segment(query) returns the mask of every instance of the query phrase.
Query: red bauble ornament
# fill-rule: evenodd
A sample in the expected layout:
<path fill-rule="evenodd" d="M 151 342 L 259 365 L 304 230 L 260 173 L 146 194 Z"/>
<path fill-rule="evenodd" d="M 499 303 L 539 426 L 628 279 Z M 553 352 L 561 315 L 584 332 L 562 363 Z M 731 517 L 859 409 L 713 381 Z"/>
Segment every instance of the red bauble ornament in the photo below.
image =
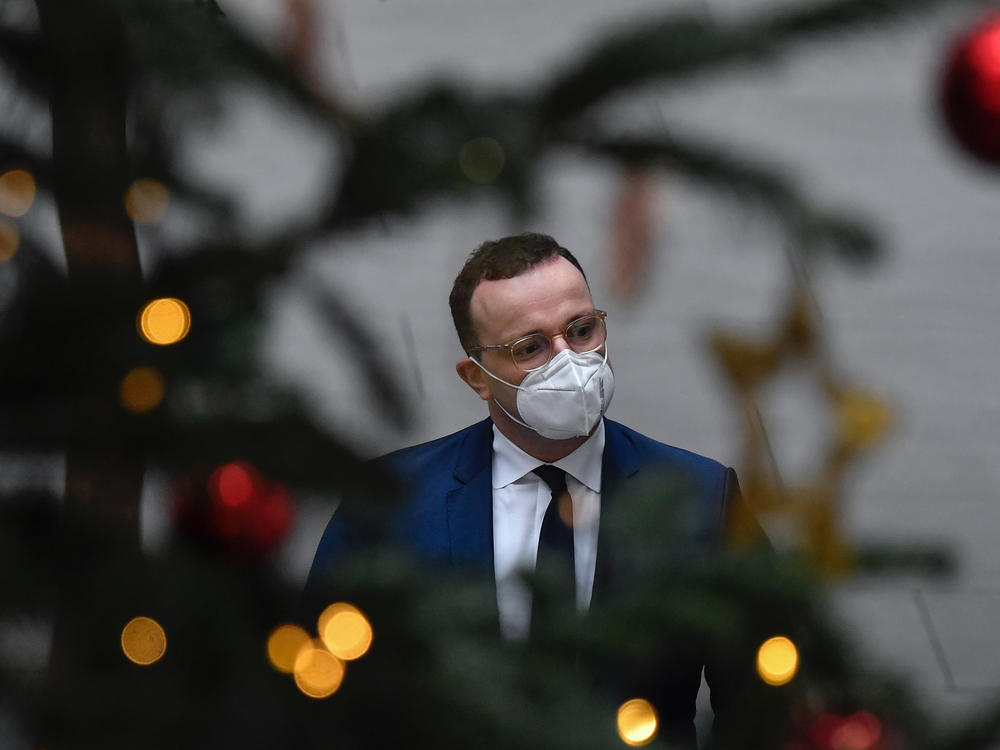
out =
<path fill-rule="evenodd" d="M 258 561 L 278 549 L 289 531 L 294 513 L 294 505 L 286 488 L 278 482 L 270 481 L 247 462 L 237 461 L 222 465 L 209 473 L 199 472 L 174 486 L 174 515 L 176 527 L 188 539 L 202 543 L 242 561 Z"/>
<path fill-rule="evenodd" d="M 801 727 L 797 734 L 788 745 L 788 750 L 883 750 L 887 745 L 882 723 L 873 713 L 864 710 L 860 710 L 848 716 L 844 716 L 827 712 L 814 717 Z"/>
<path fill-rule="evenodd" d="M 952 49 L 946 66 L 942 94 L 942 105 L 944 118 L 953 136 L 973 156 L 990 165 L 1000 166 L 1000 12 L 991 12 L 957 40 Z"/>
<path fill-rule="evenodd" d="M 814 747 L 824 750 L 875 750 L 880 747 L 882 736 L 882 724 L 872 713 L 865 711 L 859 711 L 846 717 L 828 713 L 820 715 L 809 728 L 809 737 Z"/>

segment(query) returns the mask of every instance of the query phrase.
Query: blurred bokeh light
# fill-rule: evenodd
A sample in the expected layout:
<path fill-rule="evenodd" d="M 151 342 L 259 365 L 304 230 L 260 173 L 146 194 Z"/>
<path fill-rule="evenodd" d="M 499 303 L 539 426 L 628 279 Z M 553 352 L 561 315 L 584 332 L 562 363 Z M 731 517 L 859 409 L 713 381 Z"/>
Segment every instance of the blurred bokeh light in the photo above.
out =
<path fill-rule="evenodd" d="M 159 623 L 149 617 L 139 616 L 129 621 L 124 627 L 121 634 L 121 647 L 126 657 L 137 665 L 151 665 L 162 658 L 166 650 L 167 641 L 165 631 Z"/>
<path fill-rule="evenodd" d="M 655 737 L 658 727 L 658 719 L 655 709 L 649 701 L 639 698 L 628 700 L 619 707 L 617 714 L 617 728 L 619 735 L 624 742 L 631 746 L 640 746 L 648 743 Z"/>
<path fill-rule="evenodd" d="M 459 165 L 462 172 L 469 180 L 478 183 L 487 183 L 497 178 L 504 168 L 506 158 L 503 149 L 496 140 L 486 137 L 470 139 L 461 147 L 459 155 Z"/>
<path fill-rule="evenodd" d="M 299 690 L 309 697 L 324 698 L 334 693 L 340 687 L 345 671 L 343 663 L 334 655 L 324 647 L 321 641 L 316 640 L 301 648 L 295 659 L 293 669 L 294 679 Z"/>
<path fill-rule="evenodd" d="M 285 624 L 279 626 L 272 631 L 267 642 L 267 653 L 269 661 L 276 670 L 286 674 L 293 674 L 296 660 L 299 653 L 311 640 L 307 632 L 301 627 L 291 624 Z"/>
<path fill-rule="evenodd" d="M 120 400 L 124 409 L 133 413 L 143 413 L 151 411 L 161 403 L 165 392 L 164 377 L 155 367 L 141 366 L 131 369 L 122 380 L 119 391 Z"/>
<path fill-rule="evenodd" d="M 322 612 L 318 620 L 318 632 L 321 639 L 328 649 L 339 658 L 346 660 L 354 660 L 364 655 L 370 647 L 373 639 L 373 631 L 366 617 L 355 606 L 342 602 L 331 604 Z"/>
<path fill-rule="evenodd" d="M 161 221 L 167 210 L 169 203 L 169 190 L 161 181 L 149 178 L 136 179 L 127 190 L 124 201 L 127 215 L 137 224 L 154 224 Z"/>
<path fill-rule="evenodd" d="M 6 172 L 0 176 L 0 213 L 13 217 L 20 217 L 27 213 L 34 201 L 36 192 L 36 184 L 32 175 L 27 171 L 20 169 L 14 169 Z"/>
<path fill-rule="evenodd" d="M 139 330 L 144 339 L 151 343 L 164 346 L 174 344 L 184 339 L 190 330 L 191 322 L 191 315 L 188 307 L 182 300 L 175 298 L 160 298 L 151 301 L 144 306 L 139 317 Z"/>
<path fill-rule="evenodd" d="M 212 496 L 218 502 L 229 507 L 237 507 L 250 501 L 253 497 L 259 482 L 256 470 L 245 462 L 238 461 L 223 465 L 214 472 L 209 479 L 209 490 Z"/>
<path fill-rule="evenodd" d="M 757 656 L 757 671 L 762 680 L 769 685 L 778 686 L 788 683 L 796 674 L 799 662 L 797 649 L 791 640 L 783 636 L 775 636 L 767 640 L 760 646 Z"/>
<path fill-rule="evenodd" d="M 0 218 L 0 262 L 4 262 L 10 260 L 16 252 L 20 243 L 20 233 L 15 223 L 7 218 Z"/>

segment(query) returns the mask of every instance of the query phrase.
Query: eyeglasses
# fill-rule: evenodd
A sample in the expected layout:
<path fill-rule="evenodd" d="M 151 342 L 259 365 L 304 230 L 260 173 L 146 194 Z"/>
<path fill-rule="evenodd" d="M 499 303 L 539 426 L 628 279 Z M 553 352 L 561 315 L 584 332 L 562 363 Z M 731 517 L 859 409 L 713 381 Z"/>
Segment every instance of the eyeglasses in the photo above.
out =
<path fill-rule="evenodd" d="M 506 350 L 510 353 L 513 363 L 523 371 L 530 371 L 541 368 L 551 360 L 555 351 L 554 338 L 563 337 L 570 349 L 580 354 L 597 350 L 605 344 L 607 339 L 606 320 L 607 312 L 597 309 L 593 313 L 574 319 L 560 332 L 549 334 L 535 333 L 521 337 L 510 343 L 488 346 L 474 346 L 469 349 L 469 353 L 487 350 Z"/>

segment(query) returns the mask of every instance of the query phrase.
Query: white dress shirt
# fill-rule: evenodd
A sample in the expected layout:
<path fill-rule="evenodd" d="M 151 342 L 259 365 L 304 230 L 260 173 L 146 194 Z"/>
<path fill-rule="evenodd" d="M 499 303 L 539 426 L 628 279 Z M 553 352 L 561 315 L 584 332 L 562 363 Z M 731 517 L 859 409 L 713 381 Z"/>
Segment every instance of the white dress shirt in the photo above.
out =
<path fill-rule="evenodd" d="M 501 632 L 506 638 L 517 639 L 526 637 L 530 629 L 531 606 L 530 592 L 521 579 L 522 573 L 534 571 L 542 523 L 552 494 L 549 488 L 532 470 L 544 463 L 524 452 L 499 431 L 494 424 L 492 471 L 493 539 L 497 595 Z M 566 483 L 573 503 L 575 563 L 577 606 L 581 612 L 589 608 L 595 574 L 601 498 L 600 492 L 605 431 L 603 419 L 593 434 L 573 452 L 552 464 L 566 471 Z"/>

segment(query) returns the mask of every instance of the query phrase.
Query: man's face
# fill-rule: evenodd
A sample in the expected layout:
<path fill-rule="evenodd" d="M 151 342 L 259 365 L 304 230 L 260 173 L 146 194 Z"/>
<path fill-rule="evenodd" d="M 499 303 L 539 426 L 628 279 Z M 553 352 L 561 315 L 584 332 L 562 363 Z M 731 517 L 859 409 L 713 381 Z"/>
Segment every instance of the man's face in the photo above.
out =
<path fill-rule="evenodd" d="M 473 293 L 470 303 L 471 319 L 482 345 L 506 344 L 531 333 L 551 334 L 562 331 L 573 320 L 594 311 L 590 290 L 581 272 L 562 256 L 534 266 L 519 276 L 507 279 L 480 282 Z M 487 350 L 480 353 L 482 364 L 497 376 L 518 385 L 528 374 L 516 366 L 507 350 Z M 515 390 L 484 376 L 473 381 L 466 379 L 483 399 L 496 398 L 515 414 Z M 568 348 L 563 338 L 559 337 L 554 340 L 554 354 Z"/>

